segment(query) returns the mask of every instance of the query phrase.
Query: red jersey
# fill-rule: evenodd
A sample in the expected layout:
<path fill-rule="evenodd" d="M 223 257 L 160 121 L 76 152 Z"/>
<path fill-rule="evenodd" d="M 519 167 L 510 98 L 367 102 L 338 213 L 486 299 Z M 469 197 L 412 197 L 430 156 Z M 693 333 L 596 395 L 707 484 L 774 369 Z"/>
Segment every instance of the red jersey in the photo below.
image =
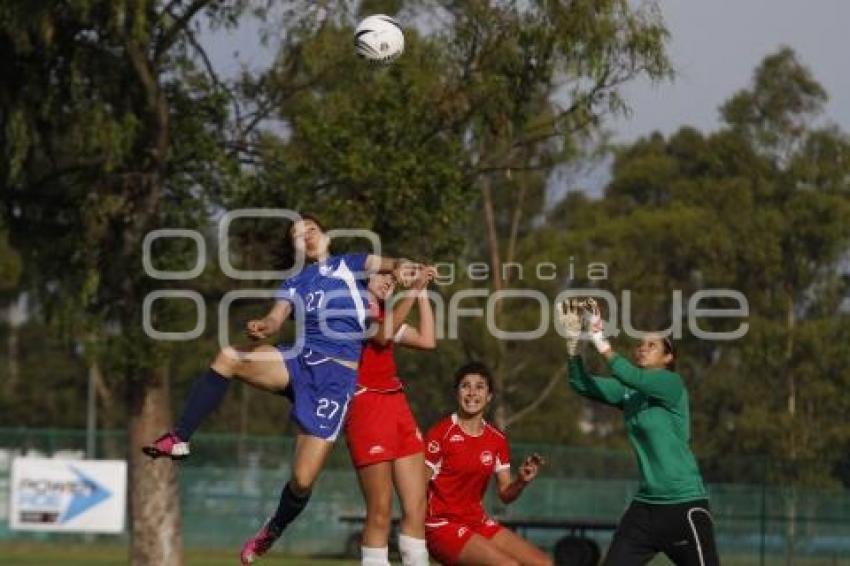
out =
<path fill-rule="evenodd" d="M 402 324 L 392 341 L 387 342 L 383 347 L 371 340 L 367 340 L 362 352 L 358 372 L 357 385 L 368 390 L 385 392 L 401 390 L 404 386 L 397 375 L 397 369 L 393 353 L 393 344 L 395 340 L 400 338 L 404 331 L 406 325 Z M 384 308 L 380 305 L 374 318 L 375 322 L 382 322 L 384 318 Z"/>
<path fill-rule="evenodd" d="M 434 473 L 428 489 L 428 520 L 449 519 L 456 521 L 475 521 L 486 515 L 481 503 L 490 479 L 493 474 L 510 468 L 509 446 L 505 437 L 498 429 L 486 423 L 483 432 L 477 436 L 466 434 L 457 423 L 457 416 L 453 414 L 440 421 L 428 431 L 425 439 L 426 449 L 425 453 L 426 463 Z"/>

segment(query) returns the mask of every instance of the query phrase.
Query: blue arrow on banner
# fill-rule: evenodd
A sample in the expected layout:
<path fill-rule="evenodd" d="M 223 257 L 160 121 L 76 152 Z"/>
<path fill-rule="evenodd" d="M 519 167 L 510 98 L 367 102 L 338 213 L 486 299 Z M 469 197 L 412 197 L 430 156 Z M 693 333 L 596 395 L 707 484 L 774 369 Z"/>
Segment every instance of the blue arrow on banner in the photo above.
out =
<path fill-rule="evenodd" d="M 69 465 L 69 467 L 83 485 L 83 489 L 79 489 L 75 490 L 73 497 L 68 507 L 59 522 L 65 523 L 112 496 L 111 492 L 74 467 Z"/>

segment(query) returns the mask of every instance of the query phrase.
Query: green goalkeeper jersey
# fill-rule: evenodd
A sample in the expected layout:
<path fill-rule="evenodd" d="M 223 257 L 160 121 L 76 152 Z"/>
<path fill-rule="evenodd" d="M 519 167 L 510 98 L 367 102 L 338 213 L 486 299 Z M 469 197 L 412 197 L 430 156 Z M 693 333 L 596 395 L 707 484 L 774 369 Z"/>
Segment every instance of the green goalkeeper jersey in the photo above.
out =
<path fill-rule="evenodd" d="M 654 504 L 680 503 L 706 498 L 706 492 L 695 458 L 689 447 L 690 433 L 689 398 L 681 376 L 674 372 L 662 369 L 640 369 L 620 355 L 614 355 L 609 362 L 613 378 L 588 375 L 579 356 L 569 358 L 569 381 L 574 390 L 583 396 L 622 409 L 629 440 L 637 457 L 641 478 L 636 500 Z"/>

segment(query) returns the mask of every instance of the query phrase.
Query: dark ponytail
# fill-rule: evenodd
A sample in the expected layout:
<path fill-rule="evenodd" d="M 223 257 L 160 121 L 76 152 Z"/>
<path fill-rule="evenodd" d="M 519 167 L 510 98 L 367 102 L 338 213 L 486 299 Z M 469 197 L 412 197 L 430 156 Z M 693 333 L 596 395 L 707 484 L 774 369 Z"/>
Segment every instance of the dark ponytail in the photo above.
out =
<path fill-rule="evenodd" d="M 675 345 L 670 337 L 663 337 L 662 340 L 665 355 L 666 354 L 670 354 L 672 357 L 671 361 L 666 365 L 666 369 L 671 371 L 675 371 L 676 366 L 677 356 Z"/>

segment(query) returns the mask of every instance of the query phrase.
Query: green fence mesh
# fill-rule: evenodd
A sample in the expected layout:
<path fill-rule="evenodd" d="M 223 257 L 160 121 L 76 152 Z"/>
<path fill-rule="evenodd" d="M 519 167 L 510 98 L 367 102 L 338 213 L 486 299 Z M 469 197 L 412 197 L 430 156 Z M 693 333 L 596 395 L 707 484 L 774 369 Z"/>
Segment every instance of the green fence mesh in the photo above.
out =
<path fill-rule="evenodd" d="M 753 482 L 752 467 L 760 464 L 753 458 L 745 483 L 708 483 L 719 548 L 725 564 L 850 564 L 850 492 L 843 490 L 813 490 Z M 280 488 L 287 479 L 292 438 L 199 434 L 192 440 L 193 457 L 180 466 L 184 543 L 196 547 L 237 547 L 256 530 L 276 504 Z M 545 454 L 550 463 L 533 486 L 515 503 L 505 509 L 489 494 L 487 507 L 500 517 L 527 518 L 618 520 L 637 488 L 635 461 L 629 452 L 561 446 L 513 444 L 512 451 L 518 457 L 533 450 Z M 282 541 L 281 550 L 301 554 L 342 554 L 358 529 L 356 525 L 339 521 L 342 516 L 363 514 L 364 507 L 343 441 L 335 450 L 308 509 Z M 85 432 L 77 430 L 27 429 L 0 429 L 0 540 L 19 539 L 73 540 L 82 536 L 12 532 L 8 527 L 9 472 L 12 458 L 18 455 L 84 457 Z M 96 444 L 98 458 L 126 458 L 126 445 L 124 432 L 100 432 Z M 550 551 L 566 530 L 525 529 L 523 534 Z M 590 532 L 603 549 L 610 541 L 611 532 Z M 123 540 L 127 535 L 97 537 L 106 541 Z"/>

